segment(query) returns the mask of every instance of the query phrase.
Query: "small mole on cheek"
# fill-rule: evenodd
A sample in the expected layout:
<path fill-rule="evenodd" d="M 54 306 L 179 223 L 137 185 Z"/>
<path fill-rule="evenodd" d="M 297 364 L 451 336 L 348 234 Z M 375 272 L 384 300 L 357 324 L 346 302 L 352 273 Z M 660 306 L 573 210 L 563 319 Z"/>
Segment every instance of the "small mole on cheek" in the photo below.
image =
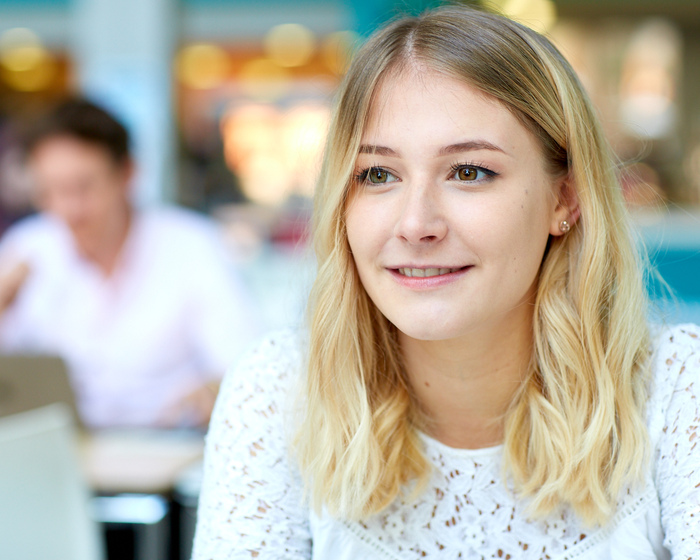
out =
<path fill-rule="evenodd" d="M 519 206 L 521 207 L 522 210 L 524 207 L 524 205 Z"/>
<path fill-rule="evenodd" d="M 529 193 L 529 192 L 526 188 L 525 190 L 525 195 L 528 195 Z"/>
<path fill-rule="evenodd" d="M 425 385 L 426 387 L 430 387 L 429 381 L 428 383 L 426 380 Z"/>

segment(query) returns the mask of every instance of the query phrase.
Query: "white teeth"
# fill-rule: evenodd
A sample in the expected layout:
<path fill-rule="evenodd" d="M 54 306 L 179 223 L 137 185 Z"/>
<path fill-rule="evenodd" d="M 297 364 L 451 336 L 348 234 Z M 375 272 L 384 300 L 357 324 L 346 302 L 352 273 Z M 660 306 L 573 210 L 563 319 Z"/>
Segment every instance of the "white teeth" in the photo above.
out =
<path fill-rule="evenodd" d="M 408 277 L 430 277 L 442 275 L 458 271 L 461 268 L 429 268 L 425 269 L 413 268 L 399 268 L 398 270 L 401 275 Z"/>

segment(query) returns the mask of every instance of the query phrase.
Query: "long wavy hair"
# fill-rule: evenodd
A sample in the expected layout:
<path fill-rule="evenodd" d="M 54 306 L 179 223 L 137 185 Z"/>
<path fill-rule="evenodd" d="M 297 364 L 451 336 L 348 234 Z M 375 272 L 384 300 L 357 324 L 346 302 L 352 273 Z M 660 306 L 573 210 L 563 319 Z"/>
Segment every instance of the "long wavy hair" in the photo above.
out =
<path fill-rule="evenodd" d="M 432 469 L 419 436 L 421 414 L 404 372 L 396 329 L 378 310 L 361 285 L 348 243 L 344 217 L 360 142 L 378 86 L 406 65 L 416 63 L 467 83 L 506 106 L 539 142 L 552 173 L 569 174 L 578 200 L 580 219 L 567 235 L 551 238 L 540 269 L 534 312 L 532 357 L 527 375 L 505 417 L 504 472 L 521 497 L 528 498 L 530 516 L 544 516 L 566 505 L 590 523 L 604 523 L 613 512 L 621 489 L 642 479 L 649 450 L 643 412 L 648 390 L 649 335 L 646 318 L 646 299 L 638 255 L 617 178 L 616 164 L 588 98 L 570 65 L 545 37 L 502 16 L 462 7 L 449 7 L 393 22 L 372 36 L 357 53 L 339 90 L 315 199 L 314 240 L 318 270 L 309 305 L 310 345 L 303 396 L 304 405 L 294 447 L 313 507 L 346 519 L 361 519 L 381 511 L 409 486 L 419 491 L 429 479 Z"/>

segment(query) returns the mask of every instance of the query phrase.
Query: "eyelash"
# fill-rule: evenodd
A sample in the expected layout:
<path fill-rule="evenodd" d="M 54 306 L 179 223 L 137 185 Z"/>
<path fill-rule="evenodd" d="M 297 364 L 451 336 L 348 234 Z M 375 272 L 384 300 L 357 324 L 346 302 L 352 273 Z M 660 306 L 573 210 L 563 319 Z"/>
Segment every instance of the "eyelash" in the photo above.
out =
<path fill-rule="evenodd" d="M 453 175 L 464 169 L 474 169 L 485 174 L 487 177 L 480 180 L 470 181 L 464 181 L 477 183 L 490 180 L 499 175 L 498 173 L 490 169 L 481 163 L 474 163 L 459 162 L 451 164 L 450 168 Z M 372 165 L 357 172 L 354 176 L 354 181 L 359 184 L 385 184 L 383 183 L 372 183 L 367 181 L 369 173 L 373 170 L 380 170 L 392 175 L 395 175 L 383 167 L 378 165 Z"/>
<path fill-rule="evenodd" d="M 354 175 L 354 181 L 359 184 L 375 184 L 368 181 L 369 173 L 373 170 L 379 170 L 392 174 L 383 167 L 379 165 L 371 165 L 361 170 Z"/>
<path fill-rule="evenodd" d="M 471 182 L 477 183 L 485 181 L 489 181 L 498 176 L 499 174 L 487 167 L 482 163 L 474 163 L 460 162 L 451 164 L 451 168 L 453 175 L 464 169 L 474 169 L 485 174 L 487 176 L 480 180 L 472 181 L 468 181 Z"/>

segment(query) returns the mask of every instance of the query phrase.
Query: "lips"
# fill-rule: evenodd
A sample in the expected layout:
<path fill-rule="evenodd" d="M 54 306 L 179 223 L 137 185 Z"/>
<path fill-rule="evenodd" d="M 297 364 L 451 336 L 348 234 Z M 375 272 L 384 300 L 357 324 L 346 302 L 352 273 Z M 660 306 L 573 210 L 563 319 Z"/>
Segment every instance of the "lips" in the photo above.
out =
<path fill-rule="evenodd" d="M 422 278 L 440 276 L 459 271 L 465 267 L 449 268 L 439 268 L 435 267 L 431 268 L 416 268 L 403 267 L 396 269 L 400 275 L 407 277 L 420 277 Z"/>
<path fill-rule="evenodd" d="M 432 266 L 428 265 L 423 267 L 405 266 L 392 267 L 386 269 L 397 284 L 413 291 L 420 291 L 437 289 L 455 283 L 472 269 L 474 265 L 468 265 L 460 267 L 450 267 Z"/>

